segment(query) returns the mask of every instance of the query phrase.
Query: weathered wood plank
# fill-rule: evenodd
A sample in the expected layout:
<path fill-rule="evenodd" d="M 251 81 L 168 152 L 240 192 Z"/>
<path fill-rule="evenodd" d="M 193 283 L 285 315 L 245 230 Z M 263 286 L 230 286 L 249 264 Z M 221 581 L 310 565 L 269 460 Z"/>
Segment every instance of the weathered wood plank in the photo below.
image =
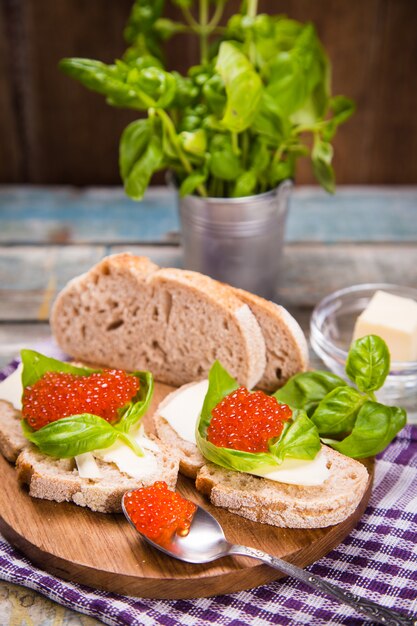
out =
<path fill-rule="evenodd" d="M 176 198 L 173 192 L 163 187 L 151 189 L 142 203 L 136 203 L 128 199 L 121 188 L 110 189 L 98 188 L 82 191 L 67 187 L 48 188 L 5 186 L 0 189 L 0 216 L 1 222 L 0 243 L 8 244 L 29 243 L 101 243 L 105 244 L 148 243 L 172 243 L 177 241 L 179 225 L 176 207 Z M 332 197 L 316 187 L 297 187 L 292 194 L 286 237 L 289 242 L 323 241 L 328 242 L 353 241 L 417 241 L 417 187 L 339 187 L 337 194 Z"/>
<path fill-rule="evenodd" d="M 340 244 L 336 245 L 316 244 L 288 244 L 285 249 L 282 273 L 276 299 L 290 309 L 310 309 L 325 295 L 334 290 L 357 283 L 374 282 L 388 282 L 417 287 L 417 245 L 403 243 L 399 244 Z M 0 248 L 0 321 L 25 321 L 46 320 L 52 302 L 57 292 L 73 277 L 85 271 L 107 253 L 116 253 L 128 250 L 135 254 L 148 256 L 159 265 L 182 267 L 181 247 L 175 246 L 143 246 L 112 246 L 106 249 L 102 246 L 36 247 L 19 247 Z"/>
<path fill-rule="evenodd" d="M 9 44 L 12 28 L 17 24 L 11 6 L 6 7 L 6 3 L 0 3 L 0 138 L 0 182 L 21 182 L 23 175 L 23 148 L 18 128 L 20 120 L 16 103 L 17 93 L 16 70 L 20 50 L 13 53 Z"/>

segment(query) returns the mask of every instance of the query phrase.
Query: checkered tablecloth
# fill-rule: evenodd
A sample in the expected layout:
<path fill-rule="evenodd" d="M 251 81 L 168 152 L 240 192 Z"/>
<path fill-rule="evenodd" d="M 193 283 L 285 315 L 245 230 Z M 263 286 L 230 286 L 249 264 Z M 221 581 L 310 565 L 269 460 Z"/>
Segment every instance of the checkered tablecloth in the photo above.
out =
<path fill-rule="evenodd" d="M 365 621 L 348 607 L 334 602 L 326 597 L 312 592 L 309 587 L 294 580 L 284 579 L 248 591 L 209 598 L 198 598 L 190 600 L 155 600 L 118 595 L 68 582 L 51 575 L 35 566 L 10 544 L 0 537 L 0 578 L 32 589 L 67 607 L 97 618 L 109 625 L 129 625 L 198 626 L 209 623 L 227 626 L 306 625 L 316 626 L 339 625 L 359 626 Z M 407 426 L 387 449 L 377 459 L 373 492 L 368 506 L 359 524 L 341 544 L 326 556 L 306 569 L 312 573 L 381 604 L 411 614 L 417 614 L 417 426 Z M 17 365 L 16 360 L 0 373 L 0 380 L 10 375 Z M 49 345 L 44 351 L 55 357 L 53 348 Z"/>

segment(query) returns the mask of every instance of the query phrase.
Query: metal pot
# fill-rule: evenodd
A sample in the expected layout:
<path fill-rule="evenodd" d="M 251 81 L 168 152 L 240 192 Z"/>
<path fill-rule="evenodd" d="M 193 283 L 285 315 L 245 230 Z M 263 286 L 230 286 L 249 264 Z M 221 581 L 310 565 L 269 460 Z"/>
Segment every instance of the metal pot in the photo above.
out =
<path fill-rule="evenodd" d="M 239 198 L 205 198 L 190 195 L 179 199 L 179 211 L 182 228 L 182 239 L 185 267 L 208 275 L 216 279 L 244 289 L 270 299 L 274 296 L 279 277 L 282 272 L 281 258 L 289 196 L 293 184 L 288 180 L 280 184 L 276 189 L 259 195 Z"/>

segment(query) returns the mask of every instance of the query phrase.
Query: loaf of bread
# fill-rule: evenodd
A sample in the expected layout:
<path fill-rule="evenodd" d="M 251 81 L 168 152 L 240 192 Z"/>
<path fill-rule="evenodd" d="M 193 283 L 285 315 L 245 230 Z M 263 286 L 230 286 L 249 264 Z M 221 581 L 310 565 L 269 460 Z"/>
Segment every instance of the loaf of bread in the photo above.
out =
<path fill-rule="evenodd" d="M 148 259 L 127 254 L 120 254 L 106 258 L 84 275 L 72 280 L 59 295 L 54 305 L 50 319 L 52 331 L 59 346 L 72 357 L 78 360 L 132 371 L 140 369 L 151 370 L 156 380 L 176 386 L 205 377 L 216 358 L 244 385 L 252 388 L 264 374 L 266 362 L 265 343 L 261 329 L 250 309 L 229 287 L 198 273 L 174 269 L 160 269 Z"/>
<path fill-rule="evenodd" d="M 280 483 L 241 472 L 231 471 L 211 463 L 202 466 L 197 475 L 196 486 L 199 491 L 208 496 L 213 505 L 221 507 L 250 520 L 280 527 L 303 528 L 320 528 L 340 523 L 353 513 L 362 499 L 368 484 L 368 473 L 364 465 L 333 450 L 325 447 L 328 467 L 330 471 L 329 477 L 322 485 L 309 487 Z"/>

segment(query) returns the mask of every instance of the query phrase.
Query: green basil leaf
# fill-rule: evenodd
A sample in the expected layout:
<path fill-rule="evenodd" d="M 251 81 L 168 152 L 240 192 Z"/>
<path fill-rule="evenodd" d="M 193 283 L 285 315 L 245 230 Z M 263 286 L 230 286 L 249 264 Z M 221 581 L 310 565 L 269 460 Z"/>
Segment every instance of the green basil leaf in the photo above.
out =
<path fill-rule="evenodd" d="M 199 170 L 195 170 L 185 178 L 182 182 L 180 186 L 179 192 L 181 197 L 191 194 L 202 184 L 204 184 L 207 178 L 207 174 Z"/>
<path fill-rule="evenodd" d="M 354 389 L 346 385 L 341 387 L 338 387 L 329 392 L 319 404 L 312 415 L 311 420 L 316 426 L 320 434 L 324 436 L 333 436 L 352 432 L 357 415 L 360 409 L 367 399 L 366 397 Z"/>
<path fill-rule="evenodd" d="M 208 377 L 209 384 L 199 419 L 197 423 L 196 431 L 204 438 L 206 437 L 207 429 L 210 423 L 212 417 L 211 412 L 225 396 L 231 393 L 239 387 L 238 383 L 223 367 L 217 359 L 210 369 Z"/>
<path fill-rule="evenodd" d="M 115 442 L 119 433 L 103 418 L 90 414 L 82 414 L 80 415 L 63 418 L 49 424 L 36 431 L 32 431 L 23 419 L 22 424 L 23 431 L 26 437 L 39 448 L 42 453 L 59 458 L 70 458 L 97 449 L 107 448 Z"/>
<path fill-rule="evenodd" d="M 132 168 L 128 176 L 124 181 L 125 185 L 125 190 L 128 196 L 135 200 L 141 200 L 143 197 L 152 176 L 156 171 L 162 167 L 163 158 L 162 143 L 160 137 L 154 133 L 145 151 Z"/>
<path fill-rule="evenodd" d="M 216 70 L 224 81 L 227 97 L 226 106 L 222 122 L 228 130 L 239 133 L 249 127 L 255 117 L 259 107 L 263 88 L 262 81 L 245 55 L 233 44 L 227 41 L 221 43 L 216 66 Z"/>
<path fill-rule="evenodd" d="M 330 143 L 319 140 L 315 140 L 312 153 L 312 164 L 314 173 L 318 181 L 324 188 L 324 189 L 330 193 L 334 193 L 335 189 L 335 175 L 331 163 L 333 156 L 333 149 Z"/>
<path fill-rule="evenodd" d="M 180 137 L 181 143 L 185 151 L 189 153 L 194 155 L 203 157 L 205 153 L 207 146 L 207 140 L 206 133 L 204 129 L 198 129 L 192 132 L 184 131 L 180 133 Z"/>
<path fill-rule="evenodd" d="M 379 389 L 384 383 L 390 369 L 390 354 L 387 346 L 383 339 L 375 335 L 369 335 L 358 339 L 351 344 L 346 363 L 346 372 L 349 377 L 357 386 L 360 391 L 365 392 L 372 392 Z"/>
<path fill-rule="evenodd" d="M 257 184 L 257 176 L 254 170 L 248 170 L 238 176 L 233 190 L 232 197 L 241 197 L 253 195 L 255 192 Z"/>
<path fill-rule="evenodd" d="M 24 349 L 20 353 L 23 366 L 22 377 L 22 384 L 23 388 L 30 386 L 37 382 L 45 373 L 52 371 L 63 372 L 78 375 L 88 375 L 92 373 L 100 371 L 100 370 L 76 366 L 58 360 L 50 357 L 47 357 L 36 351 Z"/>
<path fill-rule="evenodd" d="M 216 446 L 203 437 L 197 431 L 196 436 L 197 445 L 202 455 L 208 460 L 226 469 L 248 473 L 252 471 L 266 471 L 270 468 L 279 467 L 280 461 L 275 457 L 268 453 L 253 453 L 220 447 Z"/>
<path fill-rule="evenodd" d="M 123 180 L 127 179 L 135 164 L 143 155 L 147 148 L 152 132 L 151 125 L 148 119 L 140 119 L 129 124 L 123 132 L 120 142 L 119 153 L 119 161 L 120 173 Z"/>
<path fill-rule="evenodd" d="M 230 140 L 228 138 L 220 136 L 224 141 L 217 146 L 217 142 L 212 141 L 211 148 L 211 157 L 209 163 L 209 167 L 210 171 L 213 176 L 222 180 L 231 181 L 236 180 L 241 171 L 241 165 L 239 156 L 235 154 L 232 148 Z"/>
<path fill-rule="evenodd" d="M 221 76 L 214 74 L 203 84 L 203 93 L 210 111 L 219 117 L 223 117 L 227 99 L 226 94 L 225 85 Z"/>
<path fill-rule="evenodd" d="M 324 141 L 330 141 L 334 136 L 338 126 L 348 120 L 355 111 L 355 103 L 351 100 L 343 96 L 337 96 L 330 99 L 329 107 L 333 114 L 332 118 L 326 121 L 322 134 Z"/>
<path fill-rule="evenodd" d="M 339 442 L 331 442 L 330 445 L 335 449 L 345 455 L 354 458 L 363 458 L 375 455 L 384 450 L 397 434 L 406 424 L 406 412 L 401 408 L 385 406 L 375 402 L 367 401 L 362 407 L 359 412 L 353 429 L 350 435 Z"/>
<path fill-rule="evenodd" d="M 346 382 L 338 376 L 329 372 L 323 371 L 315 371 L 297 374 L 289 379 L 285 385 L 273 394 L 279 401 L 289 406 L 293 409 L 303 409 L 310 417 L 318 405 L 328 393 L 334 389 L 342 386 L 346 386 Z"/>
<path fill-rule="evenodd" d="M 286 457 L 293 458 L 310 460 L 315 458 L 321 447 L 320 437 L 317 429 L 313 421 L 309 419 L 305 411 L 295 410 L 291 422 L 287 425 L 278 441 L 269 446 L 270 452 L 281 461 Z"/>
<path fill-rule="evenodd" d="M 148 371 L 136 371 L 131 374 L 135 376 L 139 379 L 140 386 L 138 392 L 134 397 L 129 404 L 120 411 L 120 418 L 114 428 L 123 432 L 128 432 L 133 425 L 137 423 L 146 412 L 149 407 L 152 398 L 154 387 L 153 375 Z"/>

